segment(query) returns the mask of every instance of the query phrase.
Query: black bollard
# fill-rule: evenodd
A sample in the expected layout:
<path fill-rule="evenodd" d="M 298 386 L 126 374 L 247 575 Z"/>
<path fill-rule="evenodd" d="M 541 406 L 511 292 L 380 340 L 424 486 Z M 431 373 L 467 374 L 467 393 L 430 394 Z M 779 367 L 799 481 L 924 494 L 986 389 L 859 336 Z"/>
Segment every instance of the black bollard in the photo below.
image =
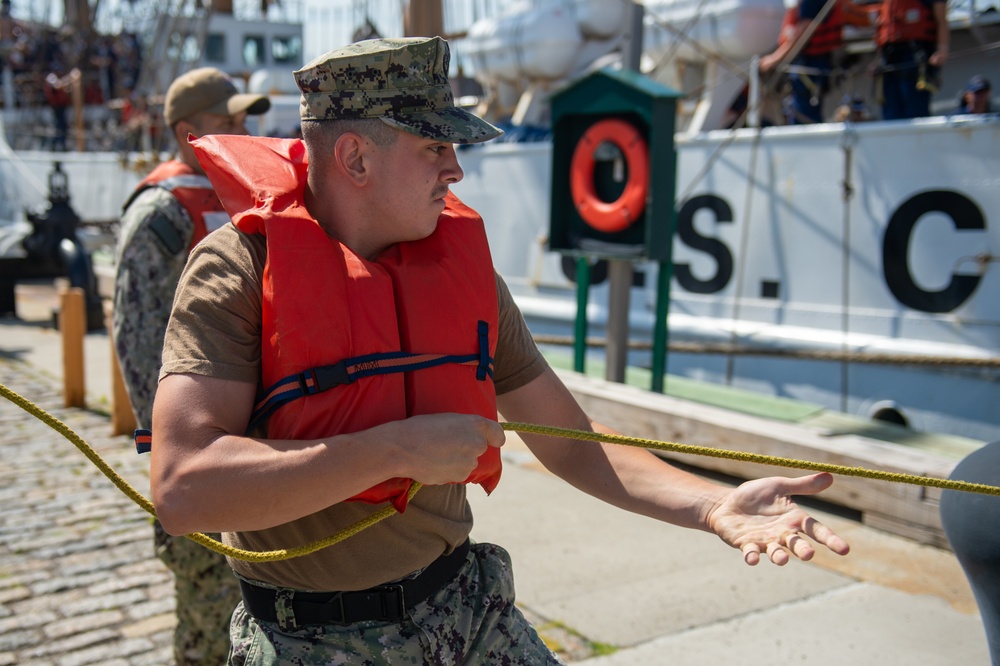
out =
<path fill-rule="evenodd" d="M 1000 666 L 1000 497 L 973 493 L 946 490 L 942 493 L 940 512 L 945 533 L 970 583 L 980 611 L 993 665 Z M 969 455 L 956 466 L 950 479 L 992 485 L 1000 485 L 1000 441 L 988 444 Z"/>

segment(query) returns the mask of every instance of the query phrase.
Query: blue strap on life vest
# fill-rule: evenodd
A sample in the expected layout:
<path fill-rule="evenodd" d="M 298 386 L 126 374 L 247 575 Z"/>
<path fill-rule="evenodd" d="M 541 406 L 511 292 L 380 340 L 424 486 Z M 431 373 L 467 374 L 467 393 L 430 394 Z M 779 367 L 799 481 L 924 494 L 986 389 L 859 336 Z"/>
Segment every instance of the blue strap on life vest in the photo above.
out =
<path fill-rule="evenodd" d="M 489 355 L 488 323 L 480 320 L 478 323 L 477 329 L 479 340 L 479 353 L 476 376 L 478 381 L 485 381 L 487 374 L 492 378 L 492 360 Z"/>
<path fill-rule="evenodd" d="M 294 400 L 320 393 L 336 386 L 350 384 L 357 379 L 383 374 L 414 371 L 446 364 L 471 365 L 476 367 L 476 377 L 479 382 L 493 377 L 493 360 L 489 353 L 488 323 L 480 320 L 477 327 L 479 353 L 465 355 L 423 354 L 399 351 L 372 354 L 345 359 L 335 364 L 316 367 L 285 377 L 260 393 L 248 425 L 247 432 L 252 432 L 280 407 Z M 148 453 L 151 448 L 151 430 L 136 430 L 134 439 L 138 453 Z"/>
<path fill-rule="evenodd" d="M 349 384 L 360 378 L 399 372 L 408 372 L 446 364 L 473 365 L 477 368 L 477 379 L 484 381 L 486 376 L 493 377 L 492 360 L 487 356 L 485 365 L 481 354 L 460 355 L 426 354 L 409 353 L 401 351 L 366 355 L 343 360 L 335 364 L 313 368 L 284 378 L 262 393 L 252 414 L 248 431 L 252 431 L 261 424 L 280 407 L 296 399 L 317 394 L 339 385 Z"/>
<path fill-rule="evenodd" d="M 134 440 L 136 448 L 138 454 L 148 453 L 151 449 L 151 438 L 152 434 L 150 430 L 146 429 L 136 429 L 134 432 Z"/>

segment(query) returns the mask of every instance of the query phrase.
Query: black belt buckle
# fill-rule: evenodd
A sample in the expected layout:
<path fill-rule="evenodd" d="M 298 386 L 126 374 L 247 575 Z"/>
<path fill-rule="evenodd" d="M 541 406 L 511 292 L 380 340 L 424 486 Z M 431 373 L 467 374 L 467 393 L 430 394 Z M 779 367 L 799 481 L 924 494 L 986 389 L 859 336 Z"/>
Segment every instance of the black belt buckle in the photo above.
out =
<path fill-rule="evenodd" d="M 347 616 L 347 612 L 344 603 L 343 592 L 338 592 L 324 603 L 332 605 L 330 623 L 341 626 L 346 626 L 352 623 Z M 339 611 L 339 617 L 337 614 Z"/>
<path fill-rule="evenodd" d="M 380 593 L 382 608 L 382 621 L 397 622 L 403 619 L 406 613 L 406 608 L 404 590 L 402 583 L 394 583 L 381 586 L 378 589 Z"/>

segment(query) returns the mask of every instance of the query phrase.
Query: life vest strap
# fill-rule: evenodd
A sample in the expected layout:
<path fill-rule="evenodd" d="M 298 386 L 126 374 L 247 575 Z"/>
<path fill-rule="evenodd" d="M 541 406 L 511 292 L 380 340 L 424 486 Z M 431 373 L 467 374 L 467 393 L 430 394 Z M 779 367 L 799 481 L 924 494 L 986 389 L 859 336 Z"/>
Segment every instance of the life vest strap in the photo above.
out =
<path fill-rule="evenodd" d="M 492 370 L 492 359 L 489 355 L 489 331 L 487 322 L 480 320 L 478 323 L 477 329 L 479 340 L 479 354 L 476 377 L 478 381 L 485 381 L 487 375 L 492 379 L 493 375 Z"/>
<path fill-rule="evenodd" d="M 136 448 L 138 454 L 148 453 L 151 449 L 151 431 L 147 429 L 136 429 L 134 432 L 134 440 Z"/>
<path fill-rule="evenodd" d="M 370 354 L 342 360 L 338 363 L 315 367 L 286 377 L 260 393 L 250 419 L 247 432 L 252 432 L 280 407 L 296 399 L 317 394 L 338 386 L 352 383 L 357 379 L 383 374 L 414 371 L 447 364 L 476 366 L 476 380 L 483 381 L 493 378 L 493 359 L 489 354 L 488 322 L 479 321 L 477 327 L 479 353 L 465 355 L 425 354 L 400 351 Z M 148 453 L 151 449 L 151 430 L 136 430 L 134 437 L 137 453 Z"/>
<path fill-rule="evenodd" d="M 285 377 L 261 393 L 250 420 L 248 431 L 253 431 L 278 408 L 295 399 L 317 394 L 337 386 L 351 383 L 357 379 L 377 375 L 420 370 L 445 364 L 475 365 L 477 381 L 485 381 L 487 377 L 493 379 L 493 360 L 489 353 L 489 327 L 486 321 L 478 321 L 477 330 L 479 353 L 466 355 L 424 354 L 400 351 L 371 354 L 345 359 L 335 364 L 316 367 Z"/>

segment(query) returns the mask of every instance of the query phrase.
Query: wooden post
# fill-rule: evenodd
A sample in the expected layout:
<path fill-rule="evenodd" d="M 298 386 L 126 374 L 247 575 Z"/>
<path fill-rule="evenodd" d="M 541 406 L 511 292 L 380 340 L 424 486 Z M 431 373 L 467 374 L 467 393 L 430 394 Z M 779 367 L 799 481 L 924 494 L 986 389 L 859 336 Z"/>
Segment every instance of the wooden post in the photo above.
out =
<path fill-rule="evenodd" d="M 609 259 L 608 264 L 609 287 L 608 302 L 607 343 L 605 353 L 606 368 L 605 377 L 608 381 L 620 383 L 625 382 L 629 332 L 629 316 L 630 294 L 634 271 L 631 261 L 620 259 Z"/>
<path fill-rule="evenodd" d="M 444 35 L 443 9 L 441 0 L 409 0 L 404 23 L 404 31 L 406 36 L 423 37 L 431 37 Z"/>
<path fill-rule="evenodd" d="M 112 436 L 127 434 L 131 435 L 137 427 L 135 416 L 126 389 L 116 351 L 113 335 L 110 335 L 111 352 L 112 394 L 111 424 Z M 110 325 L 107 330 L 112 331 Z"/>
<path fill-rule="evenodd" d="M 87 327 L 84 289 L 77 287 L 60 290 L 60 302 L 59 323 L 62 339 L 63 363 L 64 407 L 86 407 L 85 384 L 84 339 Z"/>

